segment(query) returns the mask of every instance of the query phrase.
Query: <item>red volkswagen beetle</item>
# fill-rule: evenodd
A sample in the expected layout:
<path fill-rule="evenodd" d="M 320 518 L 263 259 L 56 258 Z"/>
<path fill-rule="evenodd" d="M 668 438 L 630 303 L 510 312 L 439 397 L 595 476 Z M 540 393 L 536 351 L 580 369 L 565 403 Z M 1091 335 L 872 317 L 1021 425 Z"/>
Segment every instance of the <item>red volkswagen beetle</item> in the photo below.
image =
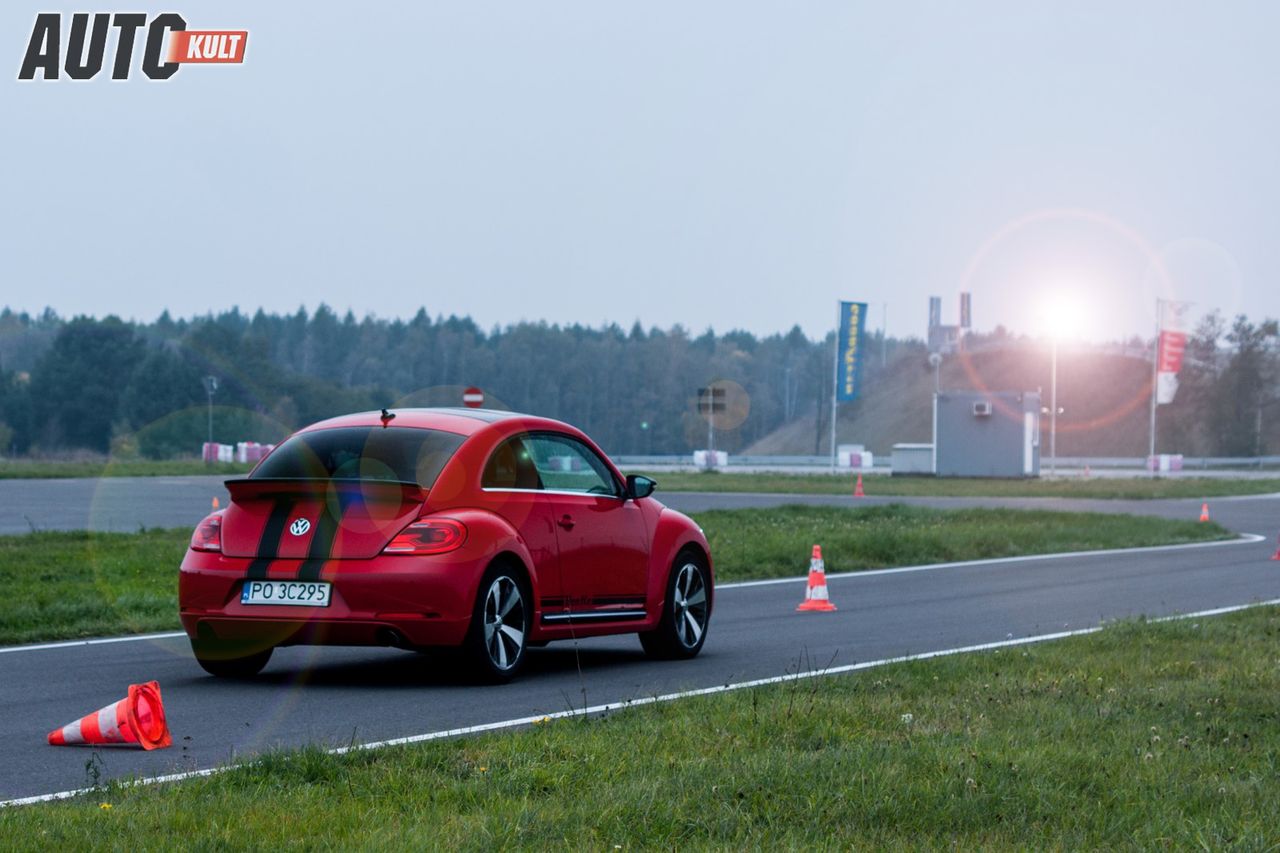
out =
<path fill-rule="evenodd" d="M 707 541 L 698 525 L 651 497 L 655 482 L 635 474 L 624 478 L 588 436 L 561 421 L 480 409 L 402 409 L 341 416 L 303 429 L 278 446 L 246 478 L 227 481 L 231 504 L 200 522 L 180 570 L 180 617 L 201 667 L 217 676 L 247 677 L 263 669 L 276 646 L 298 644 L 393 646 L 403 648 L 460 646 L 486 680 L 507 681 L 521 669 L 529 647 L 563 639 L 634 632 L 652 657 L 693 658 L 704 645 L 713 601 L 713 570 Z"/>

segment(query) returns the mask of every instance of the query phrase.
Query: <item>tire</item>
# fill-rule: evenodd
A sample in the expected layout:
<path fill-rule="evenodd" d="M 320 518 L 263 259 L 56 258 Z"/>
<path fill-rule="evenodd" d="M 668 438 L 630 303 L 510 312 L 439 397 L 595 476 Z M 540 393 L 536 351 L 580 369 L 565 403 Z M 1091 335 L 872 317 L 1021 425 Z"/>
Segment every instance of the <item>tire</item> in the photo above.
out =
<path fill-rule="evenodd" d="M 247 644 L 224 641 L 200 639 L 192 639 L 191 643 L 194 656 L 201 667 L 211 675 L 224 678 L 243 679 L 255 676 L 265 667 L 272 655 L 274 647 L 270 646 L 264 649 L 255 649 Z"/>
<path fill-rule="evenodd" d="M 471 624 L 464 642 L 464 653 L 478 679 L 487 683 L 505 683 L 513 679 L 523 666 L 527 653 L 533 612 L 532 599 L 527 580 L 523 572 L 507 564 L 498 563 L 487 570 L 479 586 Z"/>
<path fill-rule="evenodd" d="M 711 585 L 710 574 L 702 557 L 694 552 L 685 551 L 680 554 L 673 565 L 667 586 L 663 612 L 656 629 L 639 634 L 640 641 L 646 653 L 651 657 L 661 659 L 689 659 L 698 655 L 705 642 L 711 613 Z"/>

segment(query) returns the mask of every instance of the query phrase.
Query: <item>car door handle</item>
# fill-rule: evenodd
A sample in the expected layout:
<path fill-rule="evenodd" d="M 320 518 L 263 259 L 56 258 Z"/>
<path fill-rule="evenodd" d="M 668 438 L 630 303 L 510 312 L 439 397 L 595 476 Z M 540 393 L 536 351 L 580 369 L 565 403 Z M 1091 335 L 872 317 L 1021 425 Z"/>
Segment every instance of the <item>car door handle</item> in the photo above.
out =
<path fill-rule="evenodd" d="M 563 528 L 570 531 L 574 526 L 574 522 L 572 516 L 565 514 L 559 519 L 558 524 Z"/>

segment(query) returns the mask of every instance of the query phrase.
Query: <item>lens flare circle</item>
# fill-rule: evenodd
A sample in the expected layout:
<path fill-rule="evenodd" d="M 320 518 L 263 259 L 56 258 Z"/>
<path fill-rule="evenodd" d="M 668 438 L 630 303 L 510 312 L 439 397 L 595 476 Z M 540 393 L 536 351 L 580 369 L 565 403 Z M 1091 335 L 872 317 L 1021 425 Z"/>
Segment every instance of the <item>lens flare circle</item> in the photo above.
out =
<path fill-rule="evenodd" d="M 1178 298 L 1179 291 L 1168 271 L 1165 258 L 1138 230 L 1117 218 L 1101 212 L 1084 208 L 1056 207 L 1036 210 L 1005 223 L 986 239 L 969 260 L 959 282 L 961 292 L 972 292 L 975 278 L 1009 240 L 1032 226 L 1048 223 L 1081 223 L 1095 227 L 1117 238 L 1144 261 L 1142 288 L 1149 298 L 1153 318 L 1157 298 Z M 1148 383 L 1140 392 L 1106 413 L 1082 422 L 1057 422 L 1058 433 L 1087 432 L 1113 424 L 1134 413 L 1139 407 L 1149 404 L 1152 389 Z M 963 350 L 956 356 L 966 376 L 976 390 L 986 394 L 992 391 L 974 363 L 971 351 Z M 1021 419 L 1021 412 L 999 402 L 997 397 L 996 407 L 1002 416 Z"/>

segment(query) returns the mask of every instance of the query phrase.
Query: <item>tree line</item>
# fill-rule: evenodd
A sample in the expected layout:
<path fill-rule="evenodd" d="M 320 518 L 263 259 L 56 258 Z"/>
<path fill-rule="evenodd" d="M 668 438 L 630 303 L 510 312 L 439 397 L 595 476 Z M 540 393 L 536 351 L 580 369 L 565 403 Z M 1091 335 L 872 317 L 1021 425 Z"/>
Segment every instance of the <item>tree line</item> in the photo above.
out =
<path fill-rule="evenodd" d="M 697 389 L 720 379 L 741 387 L 732 420 L 716 432 L 716 447 L 735 452 L 800 417 L 813 422 L 813 444 L 793 449 L 799 453 L 825 452 L 831 392 L 833 339 L 811 340 L 799 328 L 763 337 L 740 331 L 691 333 L 684 328 L 602 327 L 525 322 L 486 331 L 469 317 L 432 317 L 423 309 L 409 320 L 341 316 L 324 306 L 288 314 L 230 312 L 177 320 L 166 313 L 151 323 L 0 311 L 0 454 L 84 451 L 163 458 L 195 455 L 208 433 L 207 377 L 214 376 L 213 440 L 277 441 L 294 428 L 350 411 L 409 405 L 460 405 L 463 387 L 480 386 L 493 406 L 560 418 L 583 428 L 613 454 L 674 454 L 705 446 L 708 426 L 696 409 Z M 1161 446 L 1210 455 L 1255 455 L 1267 452 L 1264 423 L 1280 417 L 1280 362 L 1275 321 L 1226 320 L 1211 313 L 1191 338 L 1176 400 L 1160 412 Z M 864 386 L 868 395 L 894 393 L 878 386 L 906 361 L 929 371 L 924 343 L 869 334 L 864 339 Z M 1000 330 L 970 338 L 974 347 L 1006 349 L 1012 359 L 1034 343 Z M 842 408 L 841 431 L 857 423 L 859 403 Z"/>
<path fill-rule="evenodd" d="M 460 405 L 463 387 L 479 386 L 494 406 L 560 418 L 584 428 L 612 453 L 682 453 L 705 444 L 706 424 L 696 413 L 696 389 L 721 378 L 743 386 L 750 405 L 743 423 L 717 433 L 718 446 L 735 451 L 799 414 L 815 412 L 830 399 L 831 344 L 809 340 L 799 328 L 762 338 L 742 332 L 692 334 L 679 325 L 670 329 L 525 323 L 484 331 L 471 318 L 429 316 L 424 309 L 410 320 L 344 317 L 323 306 L 286 315 L 233 311 L 190 319 L 174 319 L 166 313 L 152 323 L 128 323 L 115 317 L 63 319 L 48 311 L 36 316 L 4 310 L 0 318 L 0 447 L 21 453 L 46 453 L 77 449 L 158 457 L 196 454 L 208 434 L 206 376 L 218 378 L 212 400 L 214 441 L 276 440 L 299 426 L 341 413 L 400 405 Z"/>
<path fill-rule="evenodd" d="M 1206 315 L 1189 338 L 1174 403 L 1161 407 L 1159 428 L 1162 446 L 1195 448 L 1199 454 L 1221 456 L 1261 456 L 1276 450 L 1267 442 L 1267 433 L 1275 433 L 1275 421 L 1280 415 L 1280 324 L 1270 319 L 1254 324 L 1241 314 L 1228 323 L 1217 311 Z"/>

